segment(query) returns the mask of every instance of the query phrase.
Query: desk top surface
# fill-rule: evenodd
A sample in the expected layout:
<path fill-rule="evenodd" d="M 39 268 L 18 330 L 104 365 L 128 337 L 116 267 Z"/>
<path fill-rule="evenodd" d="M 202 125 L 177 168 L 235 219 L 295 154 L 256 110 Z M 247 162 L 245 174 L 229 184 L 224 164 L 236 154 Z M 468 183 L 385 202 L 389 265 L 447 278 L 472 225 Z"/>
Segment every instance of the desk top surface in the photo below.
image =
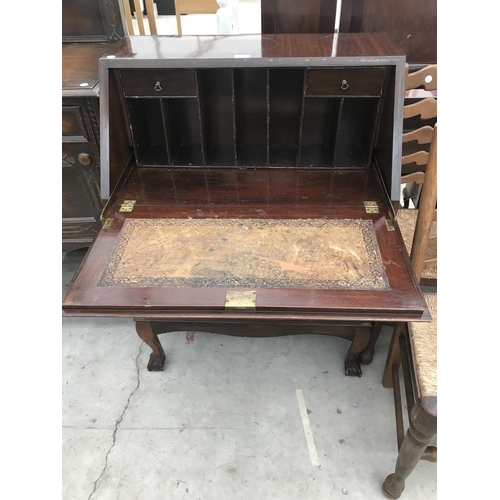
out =
<path fill-rule="evenodd" d="M 404 58 L 404 54 L 387 35 L 382 33 L 366 34 L 345 33 L 347 34 L 288 34 L 266 35 L 241 35 L 165 36 L 127 36 L 115 45 L 111 54 L 117 65 L 121 59 L 132 60 L 165 61 L 207 59 L 241 59 L 249 63 L 265 59 L 277 59 L 286 58 L 289 62 L 294 59 L 315 58 L 357 58 L 361 57 L 372 58 Z"/>

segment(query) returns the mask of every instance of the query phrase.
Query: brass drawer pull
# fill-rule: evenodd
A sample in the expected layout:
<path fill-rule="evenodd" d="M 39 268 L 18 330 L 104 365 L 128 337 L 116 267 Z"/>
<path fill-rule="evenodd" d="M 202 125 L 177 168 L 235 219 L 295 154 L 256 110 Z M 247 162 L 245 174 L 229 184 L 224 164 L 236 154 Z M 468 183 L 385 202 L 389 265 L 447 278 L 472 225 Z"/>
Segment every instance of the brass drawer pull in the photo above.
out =
<path fill-rule="evenodd" d="M 349 85 L 346 79 L 343 79 L 341 83 L 341 89 L 344 90 L 348 89 L 349 87 Z"/>
<path fill-rule="evenodd" d="M 161 85 L 159 81 L 157 81 L 154 86 L 154 90 L 159 92 L 159 91 L 163 90 L 162 89 Z"/>

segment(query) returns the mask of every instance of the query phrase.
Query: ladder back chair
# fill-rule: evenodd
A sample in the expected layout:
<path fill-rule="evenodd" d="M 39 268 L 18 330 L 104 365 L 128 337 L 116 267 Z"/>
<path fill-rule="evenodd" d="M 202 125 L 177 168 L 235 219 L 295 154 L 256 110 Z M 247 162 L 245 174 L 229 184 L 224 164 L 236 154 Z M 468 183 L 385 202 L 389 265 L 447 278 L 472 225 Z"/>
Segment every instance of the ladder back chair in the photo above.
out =
<path fill-rule="evenodd" d="M 410 102 L 404 106 L 404 119 L 405 129 L 403 135 L 402 175 L 425 171 L 432 134 L 432 128 L 437 118 L 437 91 L 437 65 L 430 65 L 409 74 L 409 65 L 406 64 L 406 97 Z M 410 181 L 406 181 L 403 191 L 403 207 L 408 208 L 411 199 L 414 206 L 418 206 L 419 185 Z M 414 103 L 415 98 L 421 99 Z"/>
<path fill-rule="evenodd" d="M 428 445 L 437 433 L 437 293 L 424 294 L 433 321 L 425 323 L 402 323 L 395 326 L 383 376 L 384 387 L 393 389 L 395 409 L 398 456 L 394 473 L 387 476 L 382 488 L 384 494 L 387 498 L 396 499 L 400 497 L 405 487 L 405 482 L 420 460 L 437 461 L 437 448 Z M 416 275 L 419 280 L 426 266 L 428 246 L 435 243 L 431 233 L 435 220 L 437 197 L 437 123 L 434 128 L 429 156 L 411 251 L 411 260 Z M 400 366 L 402 370 L 408 411 L 409 427 L 404 433 L 403 411 L 399 376 Z"/>
<path fill-rule="evenodd" d="M 418 212 L 410 207 L 410 199 L 414 206 L 418 206 L 418 199 L 429 159 L 429 151 L 434 130 L 433 126 L 426 124 L 415 128 L 415 124 L 433 122 L 437 119 L 437 102 L 435 98 L 437 86 L 437 65 L 430 65 L 409 74 L 409 65 L 406 64 L 406 98 L 422 98 L 416 102 L 412 102 L 404 106 L 403 114 L 404 120 L 412 120 L 410 129 L 403 133 L 402 175 L 401 180 L 403 203 L 403 209 L 399 209 L 396 216 L 408 253 L 411 254 L 413 239 Z M 424 286 L 437 286 L 437 226 L 435 221 L 432 228 L 435 244 L 427 249 L 427 261 L 419 283 Z M 384 323 L 374 323 L 369 344 L 359 356 L 360 363 L 367 365 L 372 362 L 377 342 Z"/>

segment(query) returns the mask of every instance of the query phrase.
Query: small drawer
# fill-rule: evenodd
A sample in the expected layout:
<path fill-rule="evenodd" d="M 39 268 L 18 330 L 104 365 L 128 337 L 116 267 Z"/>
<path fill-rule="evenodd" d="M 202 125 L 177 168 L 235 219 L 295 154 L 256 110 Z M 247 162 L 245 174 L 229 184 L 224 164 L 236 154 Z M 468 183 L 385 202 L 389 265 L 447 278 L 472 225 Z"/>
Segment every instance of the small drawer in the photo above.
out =
<path fill-rule="evenodd" d="M 378 96 L 381 94 L 385 73 L 385 68 L 381 67 L 373 68 L 346 68 L 324 69 L 311 69 L 307 70 L 306 88 L 306 95 L 321 96 Z"/>
<path fill-rule="evenodd" d="M 120 78 L 123 92 L 126 97 L 195 97 L 197 93 L 196 75 L 194 70 L 120 70 Z"/>

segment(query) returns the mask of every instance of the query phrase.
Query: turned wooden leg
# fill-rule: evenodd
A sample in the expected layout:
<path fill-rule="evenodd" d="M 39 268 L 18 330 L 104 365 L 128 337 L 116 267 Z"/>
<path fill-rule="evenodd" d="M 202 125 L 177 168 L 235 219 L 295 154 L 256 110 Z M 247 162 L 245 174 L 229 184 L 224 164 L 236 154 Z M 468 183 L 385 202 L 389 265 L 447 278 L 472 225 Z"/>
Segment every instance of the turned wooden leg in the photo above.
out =
<path fill-rule="evenodd" d="M 384 323 L 378 322 L 374 324 L 371 332 L 368 346 L 360 353 L 359 360 L 362 364 L 366 365 L 370 364 L 373 360 L 375 350 L 375 346 L 380 334 L 383 324 Z"/>
<path fill-rule="evenodd" d="M 139 336 L 153 351 L 150 356 L 149 362 L 147 366 L 148 371 L 162 371 L 164 366 L 166 357 L 161 344 L 157 336 L 153 331 L 151 321 L 136 321 L 136 330 Z"/>
<path fill-rule="evenodd" d="M 395 472 L 387 477 L 383 484 L 382 490 L 385 496 L 390 499 L 396 499 L 400 497 L 405 487 L 405 481 L 415 468 L 426 450 L 429 443 L 435 434 L 437 429 L 437 412 L 435 403 L 430 405 L 422 404 L 422 399 L 415 403 L 410 416 L 410 425 L 399 451 L 396 465 Z"/>
<path fill-rule="evenodd" d="M 353 340 L 345 358 L 345 376 L 356 376 L 361 377 L 362 373 L 359 361 L 359 354 L 365 349 L 369 342 L 370 338 L 370 327 L 358 327 L 355 331 Z"/>
<path fill-rule="evenodd" d="M 401 357 L 399 343 L 399 337 L 403 330 L 404 323 L 397 323 L 394 328 L 388 353 L 387 357 L 382 381 L 383 387 L 388 388 L 393 388 L 393 380 L 392 373 L 393 365 L 395 364 L 399 365 L 401 362 Z"/>

